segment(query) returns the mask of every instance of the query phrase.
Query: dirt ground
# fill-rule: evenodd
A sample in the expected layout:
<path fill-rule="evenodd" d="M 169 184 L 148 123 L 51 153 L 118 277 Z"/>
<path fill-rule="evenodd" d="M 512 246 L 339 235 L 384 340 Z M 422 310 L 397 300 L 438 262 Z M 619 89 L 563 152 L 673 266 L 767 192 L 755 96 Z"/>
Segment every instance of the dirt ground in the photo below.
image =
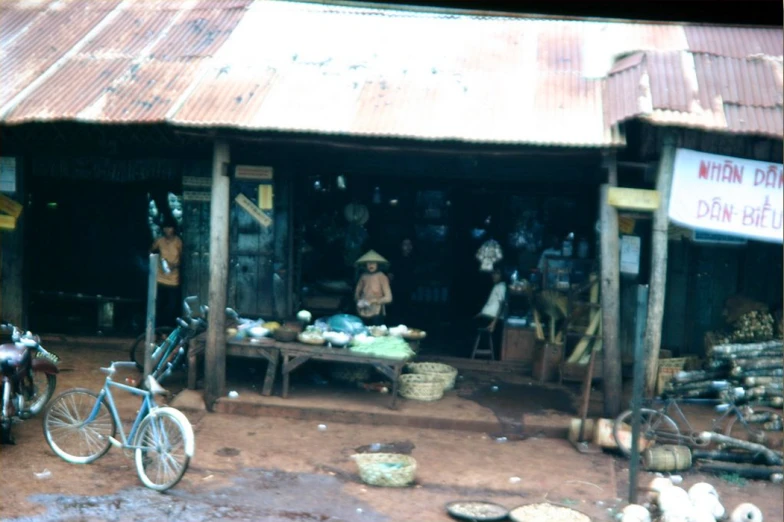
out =
<path fill-rule="evenodd" d="M 388 426 L 364 426 L 330 423 L 321 431 L 317 422 L 261 417 L 248 417 L 187 410 L 196 434 L 196 454 L 182 482 L 167 494 L 154 493 L 141 486 L 131 460 L 116 448 L 90 466 L 71 465 L 52 454 L 43 437 L 40 417 L 14 426 L 17 445 L 0 447 L 0 462 L 5 478 L 2 493 L 2 520 L 52 521 L 57 520 L 191 520 L 338 521 L 447 521 L 444 504 L 457 499 L 485 499 L 510 507 L 547 500 L 575 507 L 597 520 L 610 520 L 627 493 L 627 463 L 608 454 L 580 455 L 564 440 L 536 438 L 500 443 L 485 434 Z M 416 485 L 400 489 L 376 488 L 362 484 L 350 456 L 367 444 L 405 442 L 418 464 Z M 98 368 L 114 360 L 124 360 L 127 354 L 117 346 L 52 344 L 48 346 L 62 357 L 57 393 L 76 386 L 98 390 L 104 379 Z M 744 500 L 758 504 L 768 521 L 783 520 L 782 487 L 762 482 L 742 483 L 697 475 L 685 475 L 686 486 L 706 478 L 716 486 L 729 509 Z M 123 418 L 133 417 L 137 403 L 132 397 L 118 401 Z M 650 478 L 642 476 L 640 482 L 645 485 Z"/>

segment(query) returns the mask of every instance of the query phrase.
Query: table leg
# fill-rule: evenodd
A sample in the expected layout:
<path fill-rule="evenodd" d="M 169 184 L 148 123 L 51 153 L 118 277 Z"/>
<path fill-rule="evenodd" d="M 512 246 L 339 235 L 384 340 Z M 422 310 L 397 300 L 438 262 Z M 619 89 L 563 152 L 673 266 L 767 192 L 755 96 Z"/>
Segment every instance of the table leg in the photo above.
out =
<path fill-rule="evenodd" d="M 282 389 L 282 397 L 287 399 L 289 388 L 289 373 L 290 369 L 288 369 L 289 355 L 285 354 L 287 355 L 283 355 L 283 359 L 282 374 L 283 378 Z"/>
<path fill-rule="evenodd" d="M 400 376 L 402 371 L 402 365 L 394 365 L 394 374 L 392 390 L 391 389 L 392 395 L 390 403 L 390 409 L 396 409 L 396 402 L 398 394 Z"/>
<path fill-rule="evenodd" d="M 188 356 L 188 381 L 187 388 L 190 390 L 196 390 L 197 375 L 198 369 L 197 365 L 198 361 L 198 354 L 189 351 Z"/>
<path fill-rule="evenodd" d="M 266 396 L 270 396 L 272 393 L 278 365 L 279 354 L 274 349 L 271 353 L 267 353 L 267 358 L 268 364 L 263 386 L 262 395 Z"/>

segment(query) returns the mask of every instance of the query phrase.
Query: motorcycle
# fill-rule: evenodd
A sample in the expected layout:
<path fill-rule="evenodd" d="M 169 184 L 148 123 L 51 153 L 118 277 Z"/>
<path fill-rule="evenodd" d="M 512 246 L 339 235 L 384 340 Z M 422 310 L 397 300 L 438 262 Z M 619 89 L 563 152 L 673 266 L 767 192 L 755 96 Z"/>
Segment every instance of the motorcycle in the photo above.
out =
<path fill-rule="evenodd" d="M 0 443 L 13 443 L 11 428 L 12 424 L 31 417 L 41 412 L 55 391 L 59 357 L 40 346 L 40 338 L 29 332 L 24 333 L 12 325 L 0 323 L 0 335 L 2 339 L 11 341 L 0 344 L 0 377 L 2 377 L 2 406 L 0 418 Z"/>

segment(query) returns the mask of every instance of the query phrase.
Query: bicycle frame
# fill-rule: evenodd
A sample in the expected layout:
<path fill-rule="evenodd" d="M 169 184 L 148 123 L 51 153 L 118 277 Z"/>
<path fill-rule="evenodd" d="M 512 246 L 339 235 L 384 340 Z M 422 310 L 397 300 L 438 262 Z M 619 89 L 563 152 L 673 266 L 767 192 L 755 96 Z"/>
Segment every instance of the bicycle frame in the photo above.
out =
<path fill-rule="evenodd" d="M 84 424 L 88 424 L 94 421 L 98 414 L 102 400 L 106 400 L 108 407 L 117 427 L 118 427 L 121 440 L 119 441 L 124 449 L 139 449 L 140 447 L 130 445 L 129 441 L 133 441 L 137 431 L 142 421 L 152 409 L 156 408 L 157 404 L 149 391 L 143 390 L 120 383 L 114 382 L 109 375 L 105 382 L 104 386 L 99 394 L 99 399 Z M 126 391 L 134 395 L 142 397 L 142 404 L 135 420 L 127 436 L 112 394 L 111 389 L 113 387 Z"/>
<path fill-rule="evenodd" d="M 724 403 L 716 399 L 701 399 L 697 398 L 685 399 L 667 398 L 669 399 L 654 399 L 646 402 L 646 407 L 661 406 L 658 408 L 653 408 L 672 419 L 679 428 L 684 424 L 688 431 L 688 433 L 679 435 L 681 439 L 688 440 L 694 442 L 696 441 L 694 429 L 679 404 L 688 404 L 709 405 L 716 406 Z M 712 420 L 712 429 L 715 431 L 731 414 L 735 414 L 742 423 L 746 425 L 744 418 L 740 409 L 734 403 L 730 403 L 726 409 L 719 418 Z M 673 410 L 677 415 L 673 415 Z"/>
<path fill-rule="evenodd" d="M 154 349 L 151 357 L 154 369 L 160 362 L 167 359 L 175 347 L 180 346 L 187 337 L 187 331 L 184 332 L 185 328 L 178 324 L 177 326 L 161 344 Z"/>

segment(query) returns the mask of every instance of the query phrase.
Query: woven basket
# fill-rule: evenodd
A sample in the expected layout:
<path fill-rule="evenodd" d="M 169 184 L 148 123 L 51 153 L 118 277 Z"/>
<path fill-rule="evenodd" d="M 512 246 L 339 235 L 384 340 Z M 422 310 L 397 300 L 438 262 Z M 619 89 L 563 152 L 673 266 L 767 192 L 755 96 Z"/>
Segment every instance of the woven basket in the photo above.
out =
<path fill-rule="evenodd" d="M 402 397 L 409 399 L 424 401 L 434 401 L 443 398 L 444 388 L 443 380 L 431 374 L 412 374 L 405 374 L 400 376 L 400 387 L 399 392 Z"/>
<path fill-rule="evenodd" d="M 352 459 L 356 462 L 361 480 L 369 485 L 387 487 L 405 487 L 414 481 L 417 465 L 416 460 L 412 457 L 407 455 L 391 453 L 367 453 L 353 455 Z"/>
<path fill-rule="evenodd" d="M 456 377 L 458 373 L 457 369 L 449 365 L 441 363 L 424 362 L 418 363 L 410 363 L 405 367 L 414 374 L 425 375 L 430 375 L 442 382 L 444 391 L 448 391 L 454 389 Z"/>

